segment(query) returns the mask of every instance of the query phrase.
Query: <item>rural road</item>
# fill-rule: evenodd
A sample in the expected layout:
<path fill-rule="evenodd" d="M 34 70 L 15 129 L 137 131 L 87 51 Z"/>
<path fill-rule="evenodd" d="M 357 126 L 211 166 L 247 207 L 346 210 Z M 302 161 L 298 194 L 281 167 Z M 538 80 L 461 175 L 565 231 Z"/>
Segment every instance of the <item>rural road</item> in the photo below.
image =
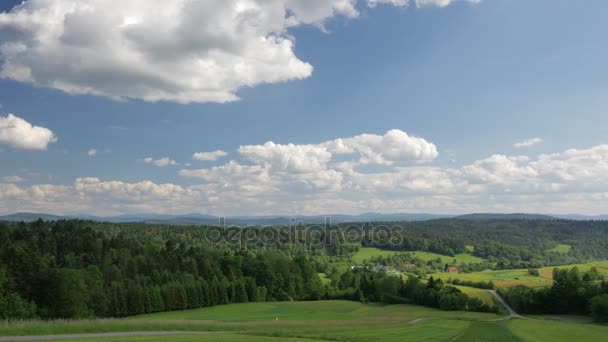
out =
<path fill-rule="evenodd" d="M 519 314 L 494 290 L 489 290 L 489 291 L 507 310 L 509 314 L 509 315 L 506 319 L 512 318 L 527 319 Z"/>
<path fill-rule="evenodd" d="M 74 334 L 53 335 L 21 336 L 8 336 L 4 337 L 0 336 L 0 342 L 34 341 L 43 341 L 62 340 L 71 339 L 78 340 L 90 338 L 126 337 L 162 336 L 177 335 L 198 335 L 221 334 L 226 332 L 212 332 L 190 331 L 142 331 L 140 332 L 127 332 L 105 333 Z"/>

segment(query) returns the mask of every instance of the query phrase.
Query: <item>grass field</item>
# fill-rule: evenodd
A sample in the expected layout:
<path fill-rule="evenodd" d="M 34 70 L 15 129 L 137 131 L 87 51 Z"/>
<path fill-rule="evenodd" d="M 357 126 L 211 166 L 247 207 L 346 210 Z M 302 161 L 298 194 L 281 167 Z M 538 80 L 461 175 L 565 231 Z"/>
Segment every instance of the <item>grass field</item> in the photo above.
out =
<path fill-rule="evenodd" d="M 571 251 L 572 247 L 573 246 L 563 244 L 559 244 L 554 248 L 547 250 L 550 251 L 556 252 L 562 254 L 567 254 Z"/>
<path fill-rule="evenodd" d="M 475 297 L 479 299 L 485 304 L 492 305 L 495 301 L 494 297 L 488 290 L 475 288 L 464 286 L 454 286 L 463 292 L 464 293 L 471 297 Z"/>
<path fill-rule="evenodd" d="M 532 342 L 557 341 L 605 341 L 608 333 L 608 327 L 590 324 L 582 324 L 562 322 L 546 321 L 518 320 L 513 320 L 508 322 L 507 327 L 517 336 L 523 340 Z"/>
<path fill-rule="evenodd" d="M 600 262 L 591 262 L 583 264 L 570 265 L 551 267 L 546 267 L 539 270 L 540 275 L 548 278 L 552 278 L 552 273 L 554 268 L 563 269 L 568 269 L 576 267 L 582 272 L 588 271 L 590 268 L 595 267 L 599 273 L 604 275 L 608 278 L 608 261 L 602 261 Z"/>
<path fill-rule="evenodd" d="M 414 252 L 408 252 L 425 261 L 432 260 L 439 258 L 445 263 L 452 264 L 455 259 L 457 264 L 462 263 L 480 263 L 484 261 L 483 259 L 464 252 L 453 257 L 427 252 L 419 251 Z M 358 264 L 375 257 L 383 257 L 395 255 L 397 253 L 405 253 L 403 252 L 387 251 L 376 248 L 362 247 L 352 258 L 353 262 Z"/>
<path fill-rule="evenodd" d="M 210 335 L 182 335 L 162 336 L 140 337 L 101 338 L 87 339 L 84 341 L 91 342 L 164 342 L 168 341 L 179 342 L 237 342 L 280 342 L 284 341 L 291 342 L 311 342 L 316 340 L 307 339 L 261 336 L 238 334 L 214 334 Z M 68 340 L 59 340 L 56 342 L 74 342 L 73 338 Z"/>
<path fill-rule="evenodd" d="M 314 302 L 275 302 L 238 304 L 218 306 L 204 309 L 168 312 L 139 316 L 132 320 L 154 320 L 158 319 L 167 320 L 210 320 L 231 322 L 256 321 L 272 321 L 273 323 L 285 321 L 325 321 L 329 320 L 348 321 L 364 320 L 377 322 L 385 320 L 392 321 L 408 321 L 414 319 L 429 317 L 456 317 L 453 313 L 440 311 L 420 306 L 397 305 L 363 304 L 358 302 L 342 301 L 318 301 Z M 473 319 L 496 318 L 497 315 L 467 312 L 457 316 L 466 319 Z"/>
<path fill-rule="evenodd" d="M 436 273 L 431 275 L 436 279 L 441 279 L 445 281 L 449 278 L 472 281 L 487 281 L 491 280 L 500 288 L 512 287 L 518 285 L 524 285 L 530 287 L 544 287 L 552 285 L 552 273 L 554 268 L 563 269 L 569 269 L 577 266 L 582 273 L 595 266 L 599 273 L 608 277 L 608 261 L 601 262 L 592 262 L 584 264 L 569 265 L 552 267 L 546 267 L 539 269 L 539 277 L 530 275 L 527 269 L 503 270 L 499 270 L 465 273 Z"/>
<path fill-rule="evenodd" d="M 548 320 L 526 321 L 495 321 L 499 316 L 492 314 L 441 311 L 423 307 L 407 305 L 386 305 L 341 301 L 322 301 L 318 302 L 289 302 L 236 304 L 188 311 L 161 313 L 124 319 L 91 321 L 30 322 L 0 324 L 0 336 L 17 335 L 112 331 L 207 331 L 228 332 L 209 335 L 187 335 L 172 336 L 89 339 L 84 341 L 99 342 L 125 342 L 164 341 L 168 340 L 180 342 L 201 341 L 247 342 L 270 341 L 373 341 L 539 341 L 602 340 L 608 333 L 608 327 L 582 323 L 564 323 Z"/>
<path fill-rule="evenodd" d="M 362 264 L 365 260 L 369 261 L 372 258 L 383 256 L 382 257 L 392 256 L 400 252 L 382 250 L 377 248 L 363 247 L 352 257 L 352 261 L 357 264 Z"/>
<path fill-rule="evenodd" d="M 542 287 L 551 286 L 552 280 L 543 276 L 539 277 L 529 275 L 528 270 L 520 269 L 515 270 L 501 270 L 466 273 L 436 273 L 431 275 L 436 279 L 441 279 L 445 281 L 450 278 L 471 281 L 488 281 L 492 280 L 498 288 L 512 287 L 518 285 L 523 285 L 531 287 Z"/>

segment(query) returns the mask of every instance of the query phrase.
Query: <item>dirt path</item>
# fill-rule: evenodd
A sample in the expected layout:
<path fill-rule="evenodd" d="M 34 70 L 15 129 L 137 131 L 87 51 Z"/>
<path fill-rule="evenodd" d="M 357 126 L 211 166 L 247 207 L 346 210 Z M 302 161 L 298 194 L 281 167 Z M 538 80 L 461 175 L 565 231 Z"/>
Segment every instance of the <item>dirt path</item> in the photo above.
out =
<path fill-rule="evenodd" d="M 489 291 L 507 310 L 509 314 L 508 316 L 497 320 L 496 321 L 511 319 L 516 319 L 535 320 L 530 318 L 529 318 L 519 315 L 502 297 L 494 290 L 489 290 Z"/>
<path fill-rule="evenodd" d="M 495 290 L 490 290 L 490 294 L 491 292 L 495 298 L 506 308 L 509 314 L 509 318 L 524 318 L 518 314 Z"/>
<path fill-rule="evenodd" d="M 425 320 L 424 318 L 418 318 L 420 319 L 415 319 L 408 322 L 408 324 L 416 324 L 421 322 Z"/>
<path fill-rule="evenodd" d="M 140 332 L 127 332 L 105 333 L 75 334 L 51 335 L 23 336 L 14 336 L 0 337 L 0 342 L 37 341 L 43 341 L 62 340 L 71 339 L 78 340 L 92 338 L 123 337 L 134 337 L 157 336 L 184 335 L 197 335 L 220 334 L 227 333 L 225 332 L 211 332 L 189 331 L 142 331 Z"/>

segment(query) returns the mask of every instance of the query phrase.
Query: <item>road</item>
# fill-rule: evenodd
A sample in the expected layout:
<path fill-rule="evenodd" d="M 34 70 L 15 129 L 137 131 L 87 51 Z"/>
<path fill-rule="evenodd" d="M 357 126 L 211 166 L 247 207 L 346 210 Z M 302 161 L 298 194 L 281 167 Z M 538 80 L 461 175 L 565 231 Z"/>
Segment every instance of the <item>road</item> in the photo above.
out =
<path fill-rule="evenodd" d="M 22 336 L 10 336 L 4 337 L 0 336 L 0 342 L 38 341 L 64 340 L 69 339 L 79 340 L 91 338 L 127 337 L 163 336 L 176 335 L 196 335 L 219 334 L 226 333 L 224 332 L 211 332 L 189 331 L 141 331 L 139 332 L 127 332 L 105 333 L 75 334 L 53 335 Z"/>
<path fill-rule="evenodd" d="M 510 318 L 527 319 L 519 314 L 494 290 L 489 290 L 489 291 L 507 310 L 509 314 L 508 318 L 506 319 Z"/>

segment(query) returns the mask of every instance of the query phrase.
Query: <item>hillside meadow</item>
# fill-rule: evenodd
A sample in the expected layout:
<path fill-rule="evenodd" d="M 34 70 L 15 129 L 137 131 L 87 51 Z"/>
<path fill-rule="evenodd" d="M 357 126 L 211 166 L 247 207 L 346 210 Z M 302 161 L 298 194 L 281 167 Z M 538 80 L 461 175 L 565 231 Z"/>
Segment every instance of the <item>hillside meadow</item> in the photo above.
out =
<path fill-rule="evenodd" d="M 368 262 L 373 258 L 393 256 L 393 255 L 403 253 L 408 253 L 414 257 L 418 258 L 425 261 L 441 259 L 442 263 L 452 264 L 471 263 L 481 263 L 485 261 L 484 259 L 474 256 L 469 253 L 461 253 L 457 254 L 453 257 L 430 252 L 421 251 L 407 252 L 390 251 L 372 247 L 361 247 L 356 254 L 352 257 L 352 261 L 357 264 L 360 264 L 366 261 Z"/>
<path fill-rule="evenodd" d="M 595 267 L 600 274 L 608 277 L 608 261 L 596 261 L 587 263 L 549 267 L 544 267 L 539 269 L 539 276 L 530 275 L 527 269 L 499 270 L 491 270 L 478 272 L 464 273 L 459 272 L 453 273 L 448 273 L 442 272 L 431 274 L 435 279 L 441 279 L 445 281 L 451 278 L 469 281 L 493 281 L 498 288 L 504 288 L 522 285 L 535 288 L 552 286 L 553 282 L 553 271 L 555 268 L 560 269 L 570 269 L 576 266 L 581 272 L 585 272 Z"/>

